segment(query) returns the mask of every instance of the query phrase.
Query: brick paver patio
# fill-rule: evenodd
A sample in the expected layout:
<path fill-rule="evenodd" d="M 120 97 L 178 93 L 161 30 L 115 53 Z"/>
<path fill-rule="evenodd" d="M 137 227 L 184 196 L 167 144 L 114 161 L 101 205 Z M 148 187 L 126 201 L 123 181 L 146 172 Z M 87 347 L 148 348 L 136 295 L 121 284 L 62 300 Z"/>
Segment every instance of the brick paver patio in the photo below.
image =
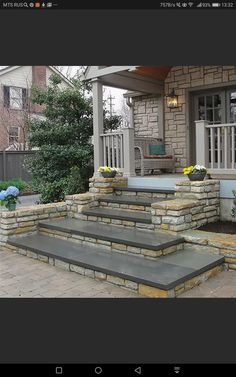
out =
<path fill-rule="evenodd" d="M 97 281 L 87 277 L 63 270 L 40 261 L 7 251 L 0 251 L 0 297 L 92 297 L 111 298 L 134 297 L 142 297 L 132 292 L 107 283 Z M 217 276 L 187 292 L 178 297 L 236 297 L 236 271 L 224 271 Z"/>
<path fill-rule="evenodd" d="M 138 295 L 105 282 L 100 282 L 78 274 L 66 271 L 42 262 L 8 251 L 0 251 L 0 297 L 85 297 L 100 297 L 107 298 L 138 297 Z"/>

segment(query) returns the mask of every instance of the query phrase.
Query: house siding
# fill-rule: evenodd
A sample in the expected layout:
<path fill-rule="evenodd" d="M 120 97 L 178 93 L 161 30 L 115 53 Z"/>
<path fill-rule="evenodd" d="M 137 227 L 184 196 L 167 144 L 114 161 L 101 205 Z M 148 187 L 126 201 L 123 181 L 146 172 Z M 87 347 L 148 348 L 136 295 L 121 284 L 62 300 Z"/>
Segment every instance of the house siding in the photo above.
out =
<path fill-rule="evenodd" d="M 178 98 L 180 107 L 173 109 L 169 109 L 165 104 L 164 108 L 165 128 L 165 141 L 167 145 L 172 145 L 176 159 L 176 171 L 182 171 L 182 168 L 191 163 L 188 159 L 188 151 L 187 146 L 189 143 L 188 137 L 189 119 L 188 100 L 189 90 L 197 89 L 202 90 L 210 88 L 211 85 L 217 87 L 217 83 L 220 86 L 229 84 L 236 81 L 236 66 L 175 66 L 170 71 L 165 81 L 165 93 L 169 93 L 174 87 L 175 93 L 179 96 Z"/>
<path fill-rule="evenodd" d="M 4 107 L 4 103 L 3 86 L 13 86 L 18 87 L 25 88 L 30 90 L 34 82 L 36 86 L 40 86 L 45 87 L 45 82 L 48 86 L 50 76 L 54 72 L 48 67 L 42 66 L 38 66 L 34 67 L 38 69 L 38 72 L 35 71 L 33 76 L 33 68 L 32 66 L 22 66 L 13 70 L 0 75 L 0 131 L 1 135 L 0 140 L 0 150 L 5 150 L 9 145 L 9 139 L 8 130 L 10 126 L 18 126 L 20 129 L 20 135 L 19 142 L 22 143 L 24 139 L 22 129 L 22 125 L 24 122 L 24 116 L 25 112 L 20 110 L 11 109 Z M 31 112 L 39 115 L 42 111 L 42 106 L 35 104 L 31 104 Z M 63 89 L 70 86 L 64 81 L 59 85 Z"/>
<path fill-rule="evenodd" d="M 159 116 L 159 108 L 158 97 L 153 95 L 143 96 L 133 97 L 134 120 L 135 136 L 153 137 L 157 138 L 160 137 Z"/>

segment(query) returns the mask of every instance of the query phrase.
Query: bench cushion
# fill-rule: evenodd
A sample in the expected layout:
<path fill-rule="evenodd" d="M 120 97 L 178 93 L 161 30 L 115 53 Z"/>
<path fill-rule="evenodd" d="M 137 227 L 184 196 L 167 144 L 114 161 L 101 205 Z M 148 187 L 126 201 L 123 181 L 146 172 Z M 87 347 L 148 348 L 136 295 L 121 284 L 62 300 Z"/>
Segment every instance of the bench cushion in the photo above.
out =
<path fill-rule="evenodd" d="M 165 145 L 163 144 L 149 144 L 149 154 L 152 155 L 164 155 L 166 154 L 165 149 Z"/>
<path fill-rule="evenodd" d="M 144 155 L 144 159 L 173 159 L 173 156 L 171 155 Z"/>

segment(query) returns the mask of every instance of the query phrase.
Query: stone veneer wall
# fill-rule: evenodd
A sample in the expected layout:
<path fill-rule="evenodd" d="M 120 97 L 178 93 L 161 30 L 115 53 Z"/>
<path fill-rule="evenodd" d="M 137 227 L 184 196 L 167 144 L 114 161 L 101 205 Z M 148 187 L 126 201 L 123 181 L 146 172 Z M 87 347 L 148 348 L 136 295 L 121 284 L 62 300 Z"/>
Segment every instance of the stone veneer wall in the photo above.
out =
<path fill-rule="evenodd" d="M 10 244 L 6 246 L 7 241 L 9 236 L 17 236 L 29 234 L 37 231 L 37 225 L 40 220 L 54 219 L 58 219 L 63 218 L 67 215 L 67 207 L 65 202 L 60 202 L 62 203 L 47 204 L 28 207 L 24 207 L 20 208 L 15 211 L 4 211 L 0 213 L 0 248 L 5 247 L 11 248 Z"/>
<path fill-rule="evenodd" d="M 156 231 L 160 229 L 173 232 L 181 232 L 190 229 L 195 229 L 210 222 L 214 222 L 219 220 L 220 206 L 220 198 L 219 200 L 220 188 L 219 181 L 215 180 L 206 180 L 202 181 L 181 181 L 176 183 L 176 193 L 175 195 L 176 199 L 152 204 L 152 222 L 155 226 Z"/>
<path fill-rule="evenodd" d="M 135 136 L 153 137 L 157 138 L 160 137 L 158 120 L 158 100 L 157 96 L 153 95 L 148 95 L 144 96 L 133 97 L 134 115 L 134 120 Z"/>
<path fill-rule="evenodd" d="M 187 128 L 189 120 L 186 116 L 187 89 L 201 87 L 205 85 L 221 84 L 225 84 L 226 87 L 229 82 L 236 81 L 236 66 L 175 66 L 170 71 L 165 81 L 165 93 L 169 93 L 174 88 L 176 94 L 179 96 L 178 99 L 181 106 L 175 109 L 168 109 L 165 103 L 165 138 L 166 144 L 172 145 L 176 159 L 176 167 L 178 167 L 177 171 L 188 165 L 187 158 L 187 145 L 189 142 L 187 138 Z"/>

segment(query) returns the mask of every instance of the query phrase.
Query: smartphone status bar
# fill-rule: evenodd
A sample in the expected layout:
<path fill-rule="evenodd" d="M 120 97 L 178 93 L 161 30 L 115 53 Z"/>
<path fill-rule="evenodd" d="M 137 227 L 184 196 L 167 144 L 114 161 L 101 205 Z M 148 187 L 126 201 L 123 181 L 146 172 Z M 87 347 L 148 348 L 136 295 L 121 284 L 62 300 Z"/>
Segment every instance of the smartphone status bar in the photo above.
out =
<path fill-rule="evenodd" d="M 230 2 L 209 2 L 191 1 L 193 2 L 183 1 L 171 2 L 167 1 L 159 2 L 151 0 L 146 0 L 144 4 L 134 6 L 133 0 L 119 0 L 119 2 L 113 3 L 109 0 L 100 0 L 99 3 L 96 1 L 94 5 L 92 1 L 83 3 L 76 0 L 58 0 L 54 1 L 24 1 L 14 2 L 4 1 L 0 1 L 0 9 L 12 9 L 33 10 L 37 11 L 41 10 L 64 9 L 155 9 L 166 10 L 170 9 L 175 10 L 191 10 L 222 9 L 236 9 L 236 1 Z"/>

